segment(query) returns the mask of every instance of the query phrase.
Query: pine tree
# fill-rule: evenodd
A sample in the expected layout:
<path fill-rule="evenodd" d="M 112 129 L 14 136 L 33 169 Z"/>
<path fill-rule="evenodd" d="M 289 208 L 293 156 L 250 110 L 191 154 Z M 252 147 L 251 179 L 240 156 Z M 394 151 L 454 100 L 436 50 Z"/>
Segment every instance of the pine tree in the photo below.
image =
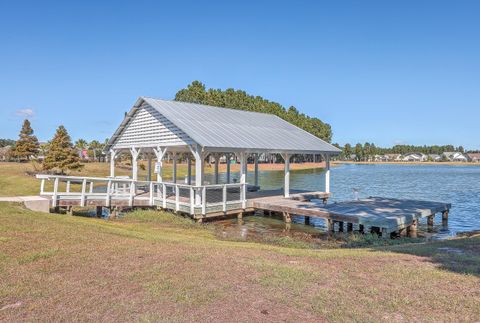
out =
<path fill-rule="evenodd" d="M 55 169 L 59 171 L 63 174 L 65 170 L 79 170 L 84 166 L 80 163 L 80 159 L 76 150 L 72 144 L 71 139 L 67 131 L 63 125 L 58 127 L 58 128 L 51 142 L 50 142 L 48 151 L 43 164 L 43 169 L 48 170 Z"/>
<path fill-rule="evenodd" d="M 25 119 L 23 123 L 22 128 L 19 135 L 19 139 L 16 143 L 14 150 L 14 154 L 17 158 L 21 159 L 25 159 L 29 160 L 33 156 L 37 156 L 39 149 L 39 143 L 37 137 L 33 135 L 34 132 L 28 119 Z"/>

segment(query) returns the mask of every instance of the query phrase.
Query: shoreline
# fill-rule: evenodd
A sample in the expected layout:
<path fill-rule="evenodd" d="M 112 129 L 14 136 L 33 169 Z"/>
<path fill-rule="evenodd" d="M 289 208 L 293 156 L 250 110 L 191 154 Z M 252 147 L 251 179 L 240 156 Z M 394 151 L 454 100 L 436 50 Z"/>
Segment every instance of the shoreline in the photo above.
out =
<path fill-rule="evenodd" d="M 468 162 L 405 162 L 401 161 L 387 162 L 374 162 L 362 161 L 358 162 L 352 161 L 332 161 L 332 164 L 340 165 L 341 164 L 348 164 L 371 165 L 427 165 L 450 166 L 480 166 L 480 163 Z"/>

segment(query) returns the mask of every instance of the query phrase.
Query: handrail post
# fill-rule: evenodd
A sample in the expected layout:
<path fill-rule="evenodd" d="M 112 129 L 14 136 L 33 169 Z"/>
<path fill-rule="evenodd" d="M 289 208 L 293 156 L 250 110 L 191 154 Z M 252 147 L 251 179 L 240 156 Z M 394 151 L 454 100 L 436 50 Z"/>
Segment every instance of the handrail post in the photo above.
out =
<path fill-rule="evenodd" d="M 93 186 L 93 181 L 90 181 L 89 189 L 89 193 L 93 193 L 93 189 L 94 185 Z"/>
<path fill-rule="evenodd" d="M 241 188 L 242 192 L 242 208 L 245 209 L 246 207 L 246 185 L 248 184 L 244 183 L 243 183 Z"/>
<path fill-rule="evenodd" d="M 43 179 L 41 180 L 40 191 L 40 195 L 43 195 L 44 193 L 45 179 Z"/>
<path fill-rule="evenodd" d="M 226 212 L 227 208 L 227 185 L 224 185 L 222 190 L 223 206 L 223 212 Z"/>
<path fill-rule="evenodd" d="M 149 202 L 150 206 L 153 206 L 154 202 L 154 183 L 151 181 L 149 185 L 149 200 L 150 198 Z"/>
<path fill-rule="evenodd" d="M 175 211 L 179 211 L 179 186 L 177 185 L 175 185 Z"/>
<path fill-rule="evenodd" d="M 207 205 L 206 196 L 206 186 L 202 186 L 202 215 L 206 215 L 206 203 Z"/>
<path fill-rule="evenodd" d="M 190 214 L 193 215 L 194 215 L 195 211 L 194 204 L 195 206 L 195 194 L 193 186 L 190 186 Z"/>
<path fill-rule="evenodd" d="M 108 207 L 109 207 L 111 203 L 110 199 L 110 195 L 111 185 L 112 184 L 111 180 L 109 180 L 107 186 L 106 199 L 105 203 L 107 208 Z"/>
<path fill-rule="evenodd" d="M 85 199 L 86 183 L 86 179 L 84 178 L 82 182 L 82 184 L 81 199 L 80 204 L 82 207 L 85 206 Z"/>
<path fill-rule="evenodd" d="M 132 180 L 130 184 L 130 190 L 129 201 L 129 205 L 130 207 L 133 206 L 133 202 L 135 191 L 135 182 Z"/>
<path fill-rule="evenodd" d="M 70 180 L 67 180 L 66 187 L 66 192 L 69 193 L 70 191 Z"/>
<path fill-rule="evenodd" d="M 57 206 L 57 201 L 58 187 L 59 179 L 57 176 L 54 181 L 54 190 L 52 199 L 52 206 L 55 207 Z"/>
<path fill-rule="evenodd" d="M 162 199 L 162 203 L 163 209 L 166 209 L 166 186 L 163 182 L 162 185 L 162 195 L 163 195 Z"/>

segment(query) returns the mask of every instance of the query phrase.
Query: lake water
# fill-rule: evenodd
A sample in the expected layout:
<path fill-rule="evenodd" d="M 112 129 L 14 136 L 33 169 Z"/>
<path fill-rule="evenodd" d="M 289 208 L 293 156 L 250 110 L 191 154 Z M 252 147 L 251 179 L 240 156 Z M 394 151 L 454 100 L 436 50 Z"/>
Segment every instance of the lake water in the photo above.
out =
<path fill-rule="evenodd" d="M 433 231 L 428 234 L 436 238 L 442 238 L 454 235 L 460 232 L 480 230 L 480 166 L 423 165 L 367 165 L 345 164 L 331 168 L 331 190 L 333 195 L 330 202 L 354 199 L 354 189 L 358 190 L 358 197 L 377 196 L 437 201 L 452 203 L 447 227 L 441 226 L 441 216 L 436 216 Z M 324 172 L 320 169 L 291 171 L 291 189 L 324 190 Z M 252 234 L 268 231 L 282 230 L 283 226 L 280 219 L 267 220 L 261 216 L 244 217 L 244 223 L 235 229 L 247 235 L 249 230 Z M 259 183 L 262 189 L 278 188 L 283 186 L 283 171 L 268 171 L 259 173 Z M 311 224 L 313 228 L 320 231 L 324 231 L 324 220 L 311 218 Z M 227 229 L 231 227 L 236 220 L 229 220 L 219 223 Z M 311 233 L 312 227 L 305 228 L 301 225 L 294 225 L 293 229 L 299 231 L 306 230 Z M 420 222 L 420 231 L 427 232 L 426 219 Z M 247 182 L 253 183 L 253 171 L 247 174 Z M 294 217 L 294 223 L 303 223 L 303 217 Z M 232 178 L 238 178 L 238 174 L 232 174 Z"/>

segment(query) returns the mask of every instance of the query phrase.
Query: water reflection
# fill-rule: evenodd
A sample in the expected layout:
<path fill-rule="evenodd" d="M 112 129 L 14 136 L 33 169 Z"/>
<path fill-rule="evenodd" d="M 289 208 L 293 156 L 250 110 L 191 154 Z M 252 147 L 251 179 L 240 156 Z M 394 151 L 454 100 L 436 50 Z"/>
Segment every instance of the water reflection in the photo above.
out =
<path fill-rule="evenodd" d="M 331 176 L 331 189 L 333 195 L 330 202 L 355 199 L 355 197 L 364 198 L 370 196 L 377 196 L 450 202 L 452 206 L 447 226 L 442 220 L 440 215 L 436 215 L 433 227 L 428 227 L 426 217 L 420 221 L 418 228 L 419 234 L 436 239 L 446 237 L 467 231 L 480 230 L 480 167 L 475 166 L 425 165 L 353 165 L 349 164 L 332 168 Z M 321 234 L 325 228 L 325 220 L 311 217 L 309 226 L 304 226 L 305 218 L 293 216 L 290 228 L 285 227 L 282 219 L 276 219 L 257 215 L 244 218 L 244 223 L 240 225 L 241 237 L 245 237 L 271 233 L 282 234 L 289 232 L 301 232 L 316 235 Z M 320 169 L 291 171 L 291 189 L 324 190 L 324 172 Z M 265 171 L 259 173 L 259 183 L 262 189 L 271 189 L 283 187 L 283 171 Z M 225 220 L 217 223 L 219 227 L 233 235 L 238 234 L 231 232 L 231 224 L 237 220 Z M 247 182 L 253 182 L 253 171 L 247 174 Z M 238 178 L 239 173 L 233 173 L 231 178 Z M 225 174 L 221 174 L 221 181 L 225 181 Z M 207 180 L 212 181 L 212 175 L 207 175 Z"/>

